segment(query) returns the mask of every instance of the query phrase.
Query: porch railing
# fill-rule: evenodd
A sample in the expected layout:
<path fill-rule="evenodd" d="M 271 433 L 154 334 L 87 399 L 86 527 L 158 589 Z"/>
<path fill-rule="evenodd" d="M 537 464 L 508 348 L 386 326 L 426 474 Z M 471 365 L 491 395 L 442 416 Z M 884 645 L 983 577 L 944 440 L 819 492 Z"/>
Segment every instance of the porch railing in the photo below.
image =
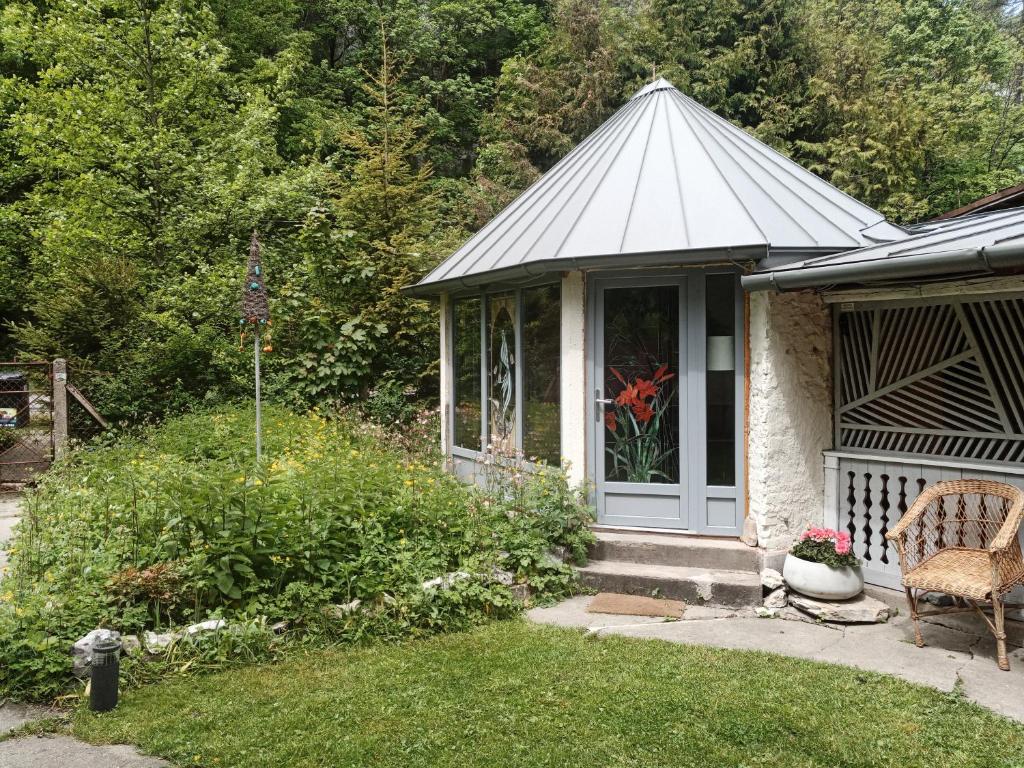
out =
<path fill-rule="evenodd" d="M 896 551 L 885 539 L 885 533 L 893 528 L 923 489 L 941 480 L 972 478 L 993 480 L 1010 484 L 1024 489 L 1024 468 L 949 460 L 872 456 L 850 452 L 828 451 L 824 454 L 825 488 L 824 521 L 827 526 L 850 532 L 855 553 L 861 560 L 866 583 L 900 589 L 900 569 Z M 1020 590 L 1011 599 L 1016 602 L 1024 602 L 1024 591 Z"/>

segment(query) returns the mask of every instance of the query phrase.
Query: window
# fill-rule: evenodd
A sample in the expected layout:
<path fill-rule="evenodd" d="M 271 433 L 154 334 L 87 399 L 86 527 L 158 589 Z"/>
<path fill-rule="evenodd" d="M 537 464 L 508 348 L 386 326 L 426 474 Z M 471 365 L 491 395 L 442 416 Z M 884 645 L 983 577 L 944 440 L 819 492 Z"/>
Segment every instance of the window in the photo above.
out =
<path fill-rule="evenodd" d="M 514 453 L 516 445 L 516 294 L 487 296 L 488 394 L 488 444 L 494 452 L 504 455 Z"/>
<path fill-rule="evenodd" d="M 528 459 L 534 458 L 555 466 L 560 465 L 560 288 L 556 284 L 522 290 L 523 408 L 523 451 Z"/>
<path fill-rule="evenodd" d="M 454 446 L 478 452 L 487 445 L 497 454 L 512 455 L 520 452 L 528 458 L 558 465 L 560 461 L 560 288 L 556 283 L 533 288 L 462 298 L 455 301 L 452 309 L 453 361 Z"/>
<path fill-rule="evenodd" d="M 481 450 L 482 409 L 481 400 L 481 356 L 480 301 L 477 297 L 457 300 L 453 308 L 454 440 L 455 445 L 472 450 Z"/>
<path fill-rule="evenodd" d="M 735 333 L 736 302 L 735 295 L 735 276 L 731 274 L 711 274 L 706 277 L 706 399 L 707 485 L 712 486 L 734 486 L 736 477 L 735 444 L 736 393 L 735 370 L 736 366 Z"/>

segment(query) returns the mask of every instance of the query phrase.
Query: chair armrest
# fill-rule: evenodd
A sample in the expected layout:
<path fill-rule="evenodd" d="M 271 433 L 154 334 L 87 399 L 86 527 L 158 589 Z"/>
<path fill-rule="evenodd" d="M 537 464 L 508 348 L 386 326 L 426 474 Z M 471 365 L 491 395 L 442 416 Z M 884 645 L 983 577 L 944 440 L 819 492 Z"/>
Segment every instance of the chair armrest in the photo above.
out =
<path fill-rule="evenodd" d="M 895 541 L 902 538 L 908 529 L 916 520 L 922 516 L 930 504 L 942 494 L 941 482 L 930 487 L 921 493 L 900 520 L 895 527 L 886 533 L 885 540 L 890 541 Z"/>
<path fill-rule="evenodd" d="M 1024 495 L 1019 495 L 1013 503 L 1001 528 L 990 544 L 989 551 L 993 553 L 997 553 L 1007 548 L 1017 540 L 1019 530 L 1024 519 Z"/>

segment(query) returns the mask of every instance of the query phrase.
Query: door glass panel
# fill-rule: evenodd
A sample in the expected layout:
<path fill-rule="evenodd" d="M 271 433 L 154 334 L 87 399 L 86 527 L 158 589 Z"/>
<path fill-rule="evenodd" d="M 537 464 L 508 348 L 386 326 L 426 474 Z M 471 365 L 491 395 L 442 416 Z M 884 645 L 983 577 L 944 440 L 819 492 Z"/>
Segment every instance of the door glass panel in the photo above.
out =
<path fill-rule="evenodd" d="M 604 291 L 604 397 L 615 401 L 604 406 L 605 481 L 676 484 L 679 480 L 679 290 L 677 286 L 610 288 Z"/>
<path fill-rule="evenodd" d="M 707 484 L 714 486 L 735 486 L 735 413 L 736 397 L 735 374 L 735 276 L 728 274 L 708 275 L 706 283 L 706 352 Z"/>
<path fill-rule="evenodd" d="M 515 388 L 516 316 L 516 303 L 514 294 L 487 296 L 488 396 L 488 442 L 491 450 L 502 455 L 510 455 L 515 452 L 516 398 Z"/>

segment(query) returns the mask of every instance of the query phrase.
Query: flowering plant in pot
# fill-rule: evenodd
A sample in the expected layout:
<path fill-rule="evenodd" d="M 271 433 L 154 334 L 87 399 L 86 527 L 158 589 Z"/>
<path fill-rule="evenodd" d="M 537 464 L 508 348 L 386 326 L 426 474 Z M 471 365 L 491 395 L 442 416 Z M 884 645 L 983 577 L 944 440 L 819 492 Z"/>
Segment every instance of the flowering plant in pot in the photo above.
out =
<path fill-rule="evenodd" d="M 826 528 L 812 527 L 805 531 L 791 548 L 784 563 L 783 576 L 788 586 L 794 590 L 808 596 L 831 600 L 849 599 L 863 590 L 863 577 L 857 557 L 853 554 L 851 538 L 848 533 Z"/>

